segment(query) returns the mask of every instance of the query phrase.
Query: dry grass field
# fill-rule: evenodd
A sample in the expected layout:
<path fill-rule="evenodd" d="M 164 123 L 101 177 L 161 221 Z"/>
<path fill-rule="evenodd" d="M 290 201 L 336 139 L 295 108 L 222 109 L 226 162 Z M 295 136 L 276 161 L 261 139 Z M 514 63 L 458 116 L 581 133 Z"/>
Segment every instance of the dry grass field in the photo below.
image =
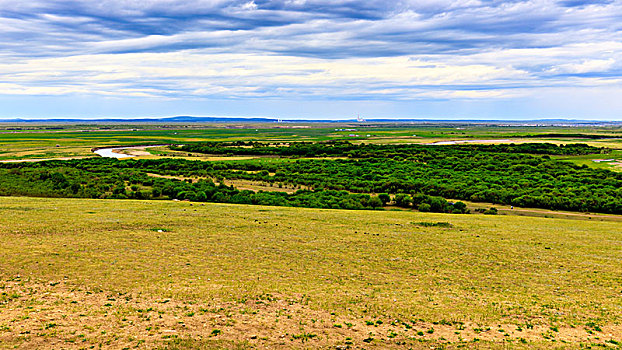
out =
<path fill-rule="evenodd" d="M 621 222 L 504 216 L 431 214 L 402 211 L 351 211 L 154 201 L 18 198 L 2 197 L 0 201 L 0 348 L 173 348 L 414 348 L 547 348 L 618 347 L 622 341 L 622 226 Z"/>

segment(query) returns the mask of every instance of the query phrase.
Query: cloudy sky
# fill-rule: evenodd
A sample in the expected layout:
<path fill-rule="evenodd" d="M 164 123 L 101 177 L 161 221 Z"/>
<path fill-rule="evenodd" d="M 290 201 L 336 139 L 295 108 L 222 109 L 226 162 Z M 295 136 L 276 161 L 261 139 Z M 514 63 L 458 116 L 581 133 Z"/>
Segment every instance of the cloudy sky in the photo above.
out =
<path fill-rule="evenodd" d="M 286 118 L 351 118 L 357 114 L 369 118 L 500 119 L 568 118 L 579 119 L 622 120 L 622 0 L 544 0 L 522 1 L 474 0 L 256 0 L 252 1 L 194 0 L 0 0 L 0 118 L 83 117 L 154 117 L 178 115 L 263 116 Z"/>

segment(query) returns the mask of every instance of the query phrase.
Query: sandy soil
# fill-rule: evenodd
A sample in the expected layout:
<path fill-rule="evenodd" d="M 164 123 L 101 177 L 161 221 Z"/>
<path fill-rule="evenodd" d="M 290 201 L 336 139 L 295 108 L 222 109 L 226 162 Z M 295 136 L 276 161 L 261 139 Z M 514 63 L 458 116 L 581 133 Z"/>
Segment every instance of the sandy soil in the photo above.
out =
<path fill-rule="evenodd" d="M 219 341 L 227 347 L 240 344 L 260 349 L 281 348 L 342 348 L 368 346 L 379 348 L 402 348 L 449 344 L 464 344 L 472 342 L 489 342 L 502 345 L 511 340 L 519 343 L 564 342 L 586 342 L 602 344 L 622 334 L 622 325 L 602 326 L 600 331 L 583 326 L 554 328 L 547 325 L 520 326 L 507 324 L 484 325 L 476 324 L 434 324 L 411 320 L 379 320 L 333 314 L 316 308 L 302 295 L 291 296 L 264 294 L 254 300 L 244 300 L 236 302 L 179 300 L 142 295 L 117 293 L 74 286 L 65 281 L 38 281 L 22 280 L 18 277 L 0 283 L 0 348 L 17 346 L 21 348 L 88 348 L 92 346 L 111 348 L 151 348 L 180 339 L 192 339 L 202 342 Z"/>

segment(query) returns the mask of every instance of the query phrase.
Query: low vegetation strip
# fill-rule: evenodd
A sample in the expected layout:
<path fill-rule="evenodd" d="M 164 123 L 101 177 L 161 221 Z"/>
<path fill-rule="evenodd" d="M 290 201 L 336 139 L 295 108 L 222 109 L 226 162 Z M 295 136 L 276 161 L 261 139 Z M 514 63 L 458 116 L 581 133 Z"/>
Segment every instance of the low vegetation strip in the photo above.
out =
<path fill-rule="evenodd" d="M 1 197 L 0 202 L 0 346 L 34 348 L 51 344 L 57 348 L 124 347 L 134 348 L 341 347 L 416 348 L 474 346 L 488 348 L 613 346 L 622 341 L 619 278 L 622 273 L 619 223 L 490 216 L 460 216 L 431 213 L 327 210 L 220 204 L 193 205 L 185 202 L 71 199 L 44 199 Z"/>

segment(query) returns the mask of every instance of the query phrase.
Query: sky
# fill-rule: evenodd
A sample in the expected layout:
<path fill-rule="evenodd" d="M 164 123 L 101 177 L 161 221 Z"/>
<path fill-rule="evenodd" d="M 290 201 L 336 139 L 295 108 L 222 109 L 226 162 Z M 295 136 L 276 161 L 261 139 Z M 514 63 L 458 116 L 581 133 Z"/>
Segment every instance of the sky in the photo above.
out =
<path fill-rule="evenodd" d="M 180 115 L 211 116 L 258 116 L 288 119 L 350 119 L 359 115 L 364 118 L 465 119 L 509 119 L 516 120 L 557 118 L 601 120 L 622 120 L 622 0 L 535 0 L 531 1 L 465 0 L 274 0 L 229 1 L 217 0 L 0 0 L 0 118 L 115 118 L 160 117 Z"/>

